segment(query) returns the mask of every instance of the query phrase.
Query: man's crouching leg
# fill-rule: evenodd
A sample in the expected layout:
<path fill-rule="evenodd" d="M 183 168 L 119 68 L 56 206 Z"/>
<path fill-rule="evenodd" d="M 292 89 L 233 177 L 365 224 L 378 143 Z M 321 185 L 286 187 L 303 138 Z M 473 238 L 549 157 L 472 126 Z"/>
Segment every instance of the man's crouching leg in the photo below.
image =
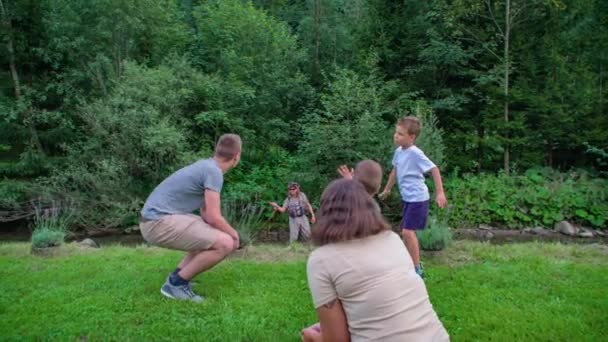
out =
<path fill-rule="evenodd" d="M 181 299 L 199 302 L 204 298 L 194 293 L 190 284 L 190 280 L 199 274 L 211 268 L 217 264 L 235 249 L 233 238 L 222 232 L 218 232 L 215 241 L 208 250 L 197 252 L 190 252 L 187 264 L 183 265 L 179 272 L 172 274 L 167 280 L 161 289 L 161 293 L 166 296 L 173 299 Z"/>
<path fill-rule="evenodd" d="M 189 281 L 197 275 L 213 267 L 221 261 L 235 249 L 234 242 L 231 236 L 223 232 L 219 232 L 216 240 L 210 249 L 199 252 L 191 258 L 191 259 L 178 273 L 179 276 Z"/>

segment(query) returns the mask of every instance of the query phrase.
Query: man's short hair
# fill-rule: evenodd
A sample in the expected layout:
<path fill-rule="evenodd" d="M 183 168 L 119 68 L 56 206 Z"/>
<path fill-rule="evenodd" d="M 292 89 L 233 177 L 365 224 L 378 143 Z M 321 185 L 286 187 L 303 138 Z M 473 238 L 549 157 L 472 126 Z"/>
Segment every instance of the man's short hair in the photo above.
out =
<path fill-rule="evenodd" d="M 354 179 L 358 180 L 364 187 L 368 193 L 372 196 L 379 192 L 381 186 L 382 178 L 382 168 L 379 163 L 375 161 L 367 159 L 359 162 L 356 166 L 354 172 Z"/>
<path fill-rule="evenodd" d="M 241 153 L 241 146 L 242 144 L 241 139 L 238 135 L 234 134 L 223 134 L 219 139 L 216 145 L 215 149 L 214 156 L 226 161 L 233 160 L 240 151 Z"/>

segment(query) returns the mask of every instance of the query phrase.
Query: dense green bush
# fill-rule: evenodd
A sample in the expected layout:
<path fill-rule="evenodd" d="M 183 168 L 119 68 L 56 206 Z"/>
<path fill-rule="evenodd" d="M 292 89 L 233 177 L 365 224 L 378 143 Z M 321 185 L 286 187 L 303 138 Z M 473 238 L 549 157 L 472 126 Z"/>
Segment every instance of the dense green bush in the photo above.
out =
<path fill-rule="evenodd" d="M 31 242 L 33 248 L 44 248 L 49 247 L 58 246 L 62 244 L 64 240 L 65 234 L 63 231 L 46 228 L 35 229 L 32 235 Z"/>
<path fill-rule="evenodd" d="M 453 227 L 472 226 L 482 223 L 487 223 L 514 228 L 530 226 L 539 226 L 551 227 L 557 222 L 565 220 L 584 225 L 588 225 L 598 228 L 605 228 L 608 220 L 608 180 L 599 178 L 590 178 L 583 172 L 560 173 L 546 169 L 532 169 L 521 175 L 514 176 L 481 174 L 477 175 L 452 175 L 445 180 L 445 188 L 451 208 L 449 222 Z"/>
<path fill-rule="evenodd" d="M 61 245 L 64 241 L 65 233 L 68 229 L 72 218 L 72 209 L 69 203 L 62 203 L 55 202 L 45 203 L 39 201 L 33 202 L 35 214 L 34 227 L 31 240 L 33 248 L 41 248 Z"/>
<path fill-rule="evenodd" d="M 22 204 L 28 199 L 28 192 L 29 184 L 26 182 L 16 180 L 8 179 L 0 180 L 0 208 L 11 210 L 19 209 Z"/>
<path fill-rule="evenodd" d="M 452 234 L 446 220 L 443 218 L 435 216 L 429 216 L 426 228 L 421 231 L 417 231 L 417 235 L 420 245 L 423 250 L 434 250 L 432 251 L 442 250 L 447 247 L 452 240 Z"/>
<path fill-rule="evenodd" d="M 431 212 L 430 216 L 439 215 L 446 218 L 452 228 L 476 227 L 480 224 L 489 224 L 506 228 L 519 228 L 539 226 L 552 228 L 555 223 L 564 220 L 605 230 L 608 222 L 608 180 L 601 178 L 591 178 L 585 171 L 562 173 L 549 169 L 532 169 L 520 175 L 507 176 L 502 173 L 496 175 L 486 174 L 472 175 L 468 174 L 460 175 L 456 173 L 443 176 L 444 187 L 448 201 L 448 209 L 439 209 L 435 202 L 435 194 L 433 181 L 427 177 L 427 184 L 430 190 Z M 384 215 L 392 222 L 401 221 L 401 201 L 398 191 L 394 190 L 388 200 L 381 203 Z"/>

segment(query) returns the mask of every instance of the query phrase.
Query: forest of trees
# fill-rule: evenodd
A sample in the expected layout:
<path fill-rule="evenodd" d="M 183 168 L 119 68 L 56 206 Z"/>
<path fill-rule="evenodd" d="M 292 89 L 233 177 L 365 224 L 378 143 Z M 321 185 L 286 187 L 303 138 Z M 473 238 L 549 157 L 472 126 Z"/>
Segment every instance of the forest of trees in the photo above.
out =
<path fill-rule="evenodd" d="M 32 205 L 68 204 L 78 209 L 78 224 L 119 227 L 136 222 L 138 212 L 151 189 L 175 169 L 209 155 L 218 136 L 229 131 L 242 135 L 244 142 L 243 164 L 227 175 L 225 198 L 249 202 L 275 200 L 285 195 L 285 182 L 296 178 L 314 198 L 335 175 L 336 166 L 370 157 L 389 167 L 393 149 L 391 136 L 397 118 L 408 113 L 422 117 L 425 125 L 419 143 L 446 175 L 487 174 L 514 176 L 539 167 L 563 171 L 584 170 L 594 178 L 605 177 L 608 165 L 608 0 L 254 0 L 0 0 L 0 214 L 5 222 L 30 217 Z"/>

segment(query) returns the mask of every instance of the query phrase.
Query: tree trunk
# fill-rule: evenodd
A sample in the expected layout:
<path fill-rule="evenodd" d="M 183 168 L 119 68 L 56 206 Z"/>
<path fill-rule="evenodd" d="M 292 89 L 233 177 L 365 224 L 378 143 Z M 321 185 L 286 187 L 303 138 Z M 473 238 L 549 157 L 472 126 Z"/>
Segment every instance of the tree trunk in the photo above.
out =
<path fill-rule="evenodd" d="M 316 0 L 314 3 L 314 21 L 315 43 L 314 65 L 313 68 L 313 80 L 318 81 L 320 78 L 321 70 L 319 58 L 320 50 L 320 36 L 321 8 L 321 4 L 320 0 Z"/>
<path fill-rule="evenodd" d="M 479 123 L 477 127 L 478 142 L 477 145 L 477 172 L 481 172 L 483 168 L 484 152 L 484 148 L 483 143 L 485 134 L 485 130 L 483 126 L 483 124 L 481 124 L 482 120 L 478 120 Z"/>
<path fill-rule="evenodd" d="M 9 67 L 14 87 L 15 98 L 19 100 L 21 98 L 21 94 L 19 76 L 16 68 L 14 48 L 12 33 L 11 24 L 6 11 L 2 0 L 0 0 L 0 9 L 2 17 L 2 23 L 5 27 L 8 33 L 6 38 L 7 40 L 7 46 L 9 58 Z"/>
<path fill-rule="evenodd" d="M 509 54 L 510 32 L 511 26 L 510 19 L 510 0 L 506 0 L 505 5 L 505 21 L 504 44 L 504 73 L 504 117 L 505 127 L 507 130 L 505 134 L 504 157 L 504 169 L 507 176 L 510 174 L 510 149 L 508 128 L 509 120 L 509 73 Z"/>
<path fill-rule="evenodd" d="M 6 9 L 2 0 L 0 0 L 0 13 L 3 25 L 8 33 L 6 38 L 9 61 L 9 67 L 14 89 L 15 99 L 20 102 L 22 96 L 19 76 L 16 65 L 15 53 L 14 46 L 11 23 Z M 33 116 L 32 109 L 28 107 L 28 109 L 24 110 L 21 114 L 22 123 L 27 126 L 30 132 L 30 141 L 32 146 L 36 148 L 39 152 L 44 154 L 36 129 L 33 122 L 31 119 Z"/>

